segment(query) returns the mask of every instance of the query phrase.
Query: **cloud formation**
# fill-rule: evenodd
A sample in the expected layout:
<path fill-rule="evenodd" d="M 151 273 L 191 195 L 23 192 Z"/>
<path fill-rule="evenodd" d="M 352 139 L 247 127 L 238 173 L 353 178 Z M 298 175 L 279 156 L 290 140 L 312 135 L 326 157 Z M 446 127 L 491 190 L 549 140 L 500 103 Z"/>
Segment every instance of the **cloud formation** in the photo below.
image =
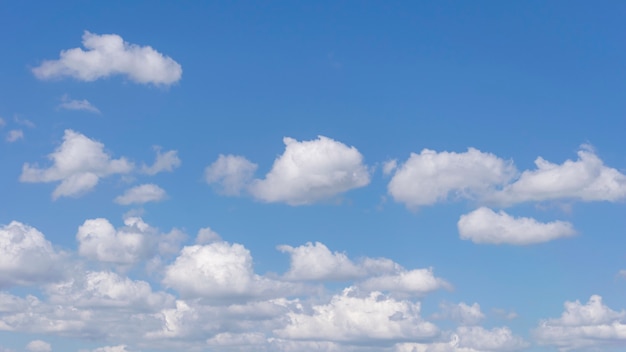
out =
<path fill-rule="evenodd" d="M 536 170 L 525 170 L 516 181 L 491 196 L 490 200 L 505 204 L 512 204 L 531 201 L 536 202 L 563 199 L 586 201 L 608 201 L 613 202 L 626 199 L 626 175 L 613 168 L 605 166 L 602 160 L 596 155 L 591 146 L 584 144 L 578 152 L 578 161 L 567 160 L 562 164 L 554 164 L 540 157 L 535 160 Z"/>
<path fill-rule="evenodd" d="M 60 278 L 63 274 L 63 269 L 62 254 L 54 250 L 50 242 L 46 240 L 43 234 L 36 229 L 32 227 L 16 221 L 12 221 L 11 223 L 0 227 L 0 289 L 16 285 L 28 285 L 36 283 L 48 282 Z"/>
<path fill-rule="evenodd" d="M 532 218 L 522 217 L 516 218 L 511 216 L 503 211 L 497 213 L 487 207 L 482 207 L 467 214 L 461 216 L 457 225 L 461 239 L 470 240 L 476 243 L 487 244 L 501 244 L 526 245 L 547 242 L 555 239 L 572 236 L 576 233 L 571 223 L 562 221 L 556 221 L 545 223 L 540 222 Z"/>
<path fill-rule="evenodd" d="M 352 189 L 366 186 L 370 181 L 369 172 L 363 162 L 363 157 L 355 147 L 349 147 L 342 143 L 320 135 L 316 140 L 300 142 L 292 138 L 286 137 L 282 140 L 286 147 L 284 153 L 275 160 L 272 168 L 265 178 L 253 181 L 250 187 L 250 191 L 255 198 L 267 202 L 284 202 L 291 205 L 299 205 L 310 204 L 321 200 L 328 199 Z"/>
<path fill-rule="evenodd" d="M 144 184 L 132 188 L 127 190 L 121 195 L 115 198 L 115 202 L 122 205 L 137 204 L 143 204 L 149 202 L 157 202 L 163 200 L 166 196 L 166 191 L 154 184 Z"/>
<path fill-rule="evenodd" d="M 63 95 L 61 104 L 57 107 L 67 110 L 80 111 L 85 111 L 99 114 L 100 110 L 89 102 L 89 101 L 85 99 L 79 100 L 70 99 L 68 95 Z"/>
<path fill-rule="evenodd" d="M 77 197 L 94 188 L 101 178 L 116 174 L 122 174 L 129 173 L 133 168 L 133 164 L 125 158 L 113 159 L 104 150 L 104 145 L 77 132 L 67 129 L 64 134 L 63 143 L 52 153 L 47 157 L 53 162 L 49 168 L 40 168 L 36 165 L 24 163 L 19 181 L 37 183 L 62 182 L 53 190 L 52 199 L 71 196 Z"/>
<path fill-rule="evenodd" d="M 15 129 L 7 132 L 5 140 L 10 143 L 12 143 L 24 138 L 24 134 L 22 130 L 16 129 Z"/>
<path fill-rule="evenodd" d="M 82 43 L 85 49 L 75 48 L 61 51 L 59 60 L 46 60 L 39 66 L 31 70 L 38 79 L 48 79 L 70 77 L 83 81 L 91 81 L 115 75 L 122 75 L 137 83 L 161 85 L 170 85 L 180 80 L 182 75 L 182 66 L 171 58 L 160 53 L 149 46 L 141 46 L 124 41 L 119 35 L 113 34 L 98 35 L 85 31 L 82 38 Z"/>
<path fill-rule="evenodd" d="M 516 175 L 516 170 L 512 162 L 506 161 L 490 153 L 485 153 L 470 147 L 467 152 L 462 153 L 448 152 L 437 152 L 425 148 L 420 154 L 412 153 L 407 161 L 395 168 L 394 164 L 386 164 L 384 170 L 389 174 L 394 168 L 395 172 L 388 186 L 388 191 L 395 201 L 402 203 L 411 208 L 432 204 L 450 199 L 481 197 L 492 191 L 497 187 L 505 184 Z"/>
<path fill-rule="evenodd" d="M 238 195 L 248 186 L 253 177 L 258 166 L 241 156 L 229 155 L 219 155 L 218 159 L 205 169 L 205 179 L 208 184 L 214 184 L 218 186 L 218 190 L 221 194 L 233 196 Z"/>
<path fill-rule="evenodd" d="M 176 150 L 170 150 L 164 153 L 161 153 L 161 147 L 154 147 L 156 153 L 156 157 L 155 161 L 152 166 L 142 165 L 141 171 L 145 174 L 152 175 L 167 171 L 168 172 L 172 172 L 176 168 L 180 167 L 181 161 Z"/>
<path fill-rule="evenodd" d="M 603 304 L 601 295 L 592 295 L 586 304 L 582 304 L 578 301 L 569 301 L 564 304 L 565 309 L 560 318 L 543 320 L 534 331 L 535 337 L 540 344 L 557 347 L 561 351 L 567 351 L 588 348 L 597 350 L 603 346 L 618 345 L 626 345 L 626 311 L 615 311 Z"/>

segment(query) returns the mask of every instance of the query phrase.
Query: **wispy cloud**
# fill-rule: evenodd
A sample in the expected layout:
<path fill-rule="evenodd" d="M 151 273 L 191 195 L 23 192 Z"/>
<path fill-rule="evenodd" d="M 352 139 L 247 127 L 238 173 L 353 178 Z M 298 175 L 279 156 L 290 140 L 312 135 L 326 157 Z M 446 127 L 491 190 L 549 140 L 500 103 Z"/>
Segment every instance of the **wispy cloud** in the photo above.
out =
<path fill-rule="evenodd" d="M 78 100 L 70 99 L 68 95 L 64 95 L 62 98 L 62 103 L 58 107 L 66 110 L 85 111 L 95 113 L 100 113 L 100 110 L 92 104 L 86 99 Z"/>
<path fill-rule="evenodd" d="M 24 138 L 24 134 L 22 130 L 12 130 L 8 132 L 6 136 L 6 141 L 10 143 L 12 143 Z"/>

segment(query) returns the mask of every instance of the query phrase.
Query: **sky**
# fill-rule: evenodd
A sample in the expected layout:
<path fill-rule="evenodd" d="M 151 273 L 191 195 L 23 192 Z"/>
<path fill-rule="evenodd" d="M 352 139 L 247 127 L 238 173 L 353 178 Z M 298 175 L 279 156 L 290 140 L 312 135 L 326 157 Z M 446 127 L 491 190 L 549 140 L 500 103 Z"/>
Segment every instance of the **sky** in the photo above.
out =
<path fill-rule="evenodd" d="M 0 352 L 301 351 L 478 352 L 505 351 L 618 351 L 626 349 L 626 99 L 626 3 L 619 1 L 487 1 L 459 2 L 287 1 L 173 2 L 161 1 L 57 2 L 3 1 L 0 5 L 0 277 Z"/>

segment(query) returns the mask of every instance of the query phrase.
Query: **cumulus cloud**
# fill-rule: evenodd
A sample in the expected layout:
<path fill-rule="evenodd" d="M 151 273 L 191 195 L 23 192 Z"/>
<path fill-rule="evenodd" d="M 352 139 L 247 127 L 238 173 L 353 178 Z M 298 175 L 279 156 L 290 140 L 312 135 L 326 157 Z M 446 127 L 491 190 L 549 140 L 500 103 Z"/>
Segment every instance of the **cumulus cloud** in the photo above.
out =
<path fill-rule="evenodd" d="M 541 201 L 563 199 L 569 199 L 587 201 L 608 201 L 613 202 L 626 199 L 626 175 L 613 168 L 607 167 L 589 145 L 583 145 L 578 152 L 578 161 L 567 160 L 562 164 L 554 164 L 540 157 L 535 160 L 536 169 L 524 171 L 517 180 L 492 196 L 491 200 L 506 204 L 511 204 L 530 201 Z"/>
<path fill-rule="evenodd" d="M 158 241 L 157 230 L 151 227 L 140 218 L 132 217 L 124 220 L 125 227 L 116 230 L 113 226 L 107 219 L 101 218 L 87 220 L 79 227 L 76 237 L 79 243 L 79 254 L 93 260 L 122 265 L 128 265 L 147 258 L 153 254 L 155 250 L 155 242 Z"/>
<path fill-rule="evenodd" d="M 91 81 L 115 75 L 122 75 L 137 83 L 161 85 L 169 85 L 179 81 L 182 75 L 182 66 L 171 58 L 160 53 L 149 46 L 141 46 L 125 42 L 119 35 L 113 34 L 98 35 L 85 31 L 82 38 L 82 43 L 86 50 L 75 48 L 61 51 L 59 60 L 47 60 L 32 70 L 35 76 L 40 79 L 48 79 L 70 77 L 83 81 Z"/>
<path fill-rule="evenodd" d="M 393 274 L 389 274 L 372 277 L 358 284 L 359 288 L 372 291 L 383 291 L 405 295 L 416 295 L 420 296 L 433 291 L 443 288 L 451 288 L 451 285 L 444 280 L 434 276 L 432 269 L 415 269 L 413 270 L 406 270 Z"/>
<path fill-rule="evenodd" d="M 93 105 L 86 99 L 81 100 L 77 100 L 71 99 L 67 95 L 63 95 L 61 104 L 58 107 L 61 109 L 79 111 L 85 111 L 99 114 L 100 110 Z"/>
<path fill-rule="evenodd" d="M 461 239 L 470 240 L 476 243 L 526 245 L 547 242 L 555 239 L 572 236 L 576 233 L 571 223 L 562 221 L 556 221 L 545 223 L 540 222 L 532 218 L 522 217 L 516 218 L 509 215 L 503 211 L 497 213 L 490 209 L 482 206 L 481 208 L 461 216 L 457 224 Z"/>
<path fill-rule="evenodd" d="M 161 148 L 157 146 L 154 148 L 157 154 L 155 162 L 152 166 L 148 166 L 144 164 L 141 171 L 146 174 L 150 175 L 154 175 L 158 173 L 166 171 L 171 173 L 173 170 L 181 165 L 181 161 L 179 158 L 176 150 L 171 150 L 161 154 Z"/>
<path fill-rule="evenodd" d="M 253 196 L 260 200 L 267 202 L 284 202 L 291 205 L 303 205 L 330 198 L 347 191 L 367 185 L 370 181 L 369 171 L 363 163 L 363 157 L 355 147 L 349 147 L 342 143 L 320 135 L 316 140 L 300 142 L 292 138 L 287 137 L 283 139 L 286 147 L 284 153 L 275 160 L 272 168 L 265 178 L 253 181 L 249 188 Z"/>
<path fill-rule="evenodd" d="M 604 305 L 601 296 L 593 295 L 586 304 L 582 304 L 578 301 L 571 302 L 569 301 L 564 304 L 565 309 L 560 318 L 543 320 L 534 331 L 535 338 L 541 345 L 551 345 L 556 347 L 561 351 L 566 351 L 586 348 L 597 349 L 603 346 L 617 345 L 626 346 L 626 311 L 617 312 Z"/>
<path fill-rule="evenodd" d="M 54 250 L 50 242 L 46 240 L 43 234 L 36 229 L 32 227 L 16 221 L 12 221 L 9 225 L 0 226 L 0 289 L 15 285 L 26 285 L 54 280 L 59 278 L 62 273 L 62 254 Z"/>
<path fill-rule="evenodd" d="M 10 143 L 12 143 L 24 138 L 24 134 L 22 130 L 9 130 L 11 131 L 7 132 L 5 140 Z"/>
<path fill-rule="evenodd" d="M 455 331 L 447 333 L 449 336 L 449 341 L 443 342 L 421 343 L 400 343 L 395 345 L 394 352 L 493 352 L 516 351 L 526 349 L 530 344 L 518 336 L 514 335 L 508 327 L 497 327 L 489 330 L 479 326 L 460 326 Z"/>
<path fill-rule="evenodd" d="M 106 346 L 94 349 L 89 352 L 130 352 L 130 350 L 128 350 L 126 345 L 118 345 L 114 346 Z"/>
<path fill-rule="evenodd" d="M 328 304 L 314 305 L 310 313 L 289 312 L 289 325 L 274 332 L 278 337 L 299 340 L 317 340 L 350 343 L 364 343 L 373 341 L 418 340 L 433 337 L 439 332 L 437 327 L 431 323 L 423 320 L 420 315 L 421 304 L 403 300 L 401 301 L 386 296 L 379 292 L 373 292 L 363 296 L 359 296 L 356 288 L 347 288 L 340 294 L 334 296 Z"/>
<path fill-rule="evenodd" d="M 291 265 L 289 271 L 284 275 L 286 279 L 295 280 L 343 280 L 352 279 L 364 276 L 366 274 L 362 267 L 352 262 L 345 253 L 336 252 L 332 252 L 323 244 L 319 242 L 314 243 L 309 242 L 302 246 L 294 247 L 283 245 L 277 247 L 279 251 L 290 254 Z"/>
<path fill-rule="evenodd" d="M 141 204 L 149 202 L 157 202 L 163 200 L 166 196 L 166 191 L 154 184 L 144 184 L 132 188 L 127 190 L 123 195 L 116 197 L 114 201 L 119 204 L 125 205 L 134 204 Z"/>
<path fill-rule="evenodd" d="M 87 271 L 68 280 L 49 285 L 46 290 L 50 298 L 50 302 L 57 304 L 70 305 L 81 308 L 100 309 L 132 308 L 135 312 L 144 311 L 158 311 L 164 307 L 174 306 L 174 297 L 166 293 L 160 292 L 153 292 L 150 285 L 144 281 L 130 279 L 109 271 Z"/>
<path fill-rule="evenodd" d="M 402 203 L 411 208 L 437 203 L 451 198 L 468 198 L 481 197 L 509 181 L 516 174 L 516 170 L 512 162 L 506 161 L 490 153 L 485 153 L 470 147 L 467 152 L 462 153 L 448 152 L 441 152 L 425 149 L 419 154 L 411 153 L 409 159 L 398 167 L 388 185 L 388 191 L 395 201 Z"/>
<path fill-rule="evenodd" d="M 220 241 L 202 245 L 185 246 L 174 262 L 166 268 L 163 282 L 166 286 L 177 290 L 183 297 L 202 298 L 214 300 L 244 299 L 285 295 L 291 294 L 294 289 L 294 285 L 277 281 L 255 274 L 253 270 L 252 259 L 249 251 L 242 245 Z"/>
<path fill-rule="evenodd" d="M 41 340 L 33 340 L 26 345 L 26 350 L 30 352 L 51 352 L 52 350 L 51 344 Z"/>
<path fill-rule="evenodd" d="M 116 174 L 122 174 L 130 172 L 134 165 L 124 158 L 114 159 L 104 151 L 104 145 L 72 130 L 65 130 L 62 144 L 52 153 L 48 157 L 53 163 L 49 168 L 40 168 L 36 165 L 24 163 L 19 181 L 36 183 L 41 182 L 61 182 L 55 189 L 52 195 L 53 199 L 65 196 L 78 196 L 94 188 L 101 178 Z"/>
<path fill-rule="evenodd" d="M 258 166 L 245 158 L 240 156 L 230 155 L 219 155 L 217 160 L 205 169 L 205 179 L 208 184 L 216 184 L 219 188 L 220 193 L 227 195 L 239 195 L 250 183 Z"/>
<path fill-rule="evenodd" d="M 218 242 L 222 240 L 219 234 L 208 227 L 204 227 L 206 228 L 201 228 L 198 232 L 196 238 L 196 244 L 206 244 L 214 242 Z"/>

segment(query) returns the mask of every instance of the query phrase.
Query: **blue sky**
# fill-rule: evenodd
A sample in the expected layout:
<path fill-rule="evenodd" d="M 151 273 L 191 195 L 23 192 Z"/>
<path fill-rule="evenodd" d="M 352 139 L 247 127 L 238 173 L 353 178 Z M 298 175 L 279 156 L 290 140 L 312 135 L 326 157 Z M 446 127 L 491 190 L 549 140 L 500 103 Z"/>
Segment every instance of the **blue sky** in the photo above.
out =
<path fill-rule="evenodd" d="M 466 2 L 111 2 L 64 2 L 5 2 L 0 5 L 0 39 L 3 49 L 0 85 L 0 351 L 70 351 L 115 352 L 175 350 L 206 351 L 519 351 L 622 350 L 626 345 L 626 265 L 624 202 L 626 196 L 625 81 L 624 2 L 608 1 L 593 5 L 583 1 Z"/>

